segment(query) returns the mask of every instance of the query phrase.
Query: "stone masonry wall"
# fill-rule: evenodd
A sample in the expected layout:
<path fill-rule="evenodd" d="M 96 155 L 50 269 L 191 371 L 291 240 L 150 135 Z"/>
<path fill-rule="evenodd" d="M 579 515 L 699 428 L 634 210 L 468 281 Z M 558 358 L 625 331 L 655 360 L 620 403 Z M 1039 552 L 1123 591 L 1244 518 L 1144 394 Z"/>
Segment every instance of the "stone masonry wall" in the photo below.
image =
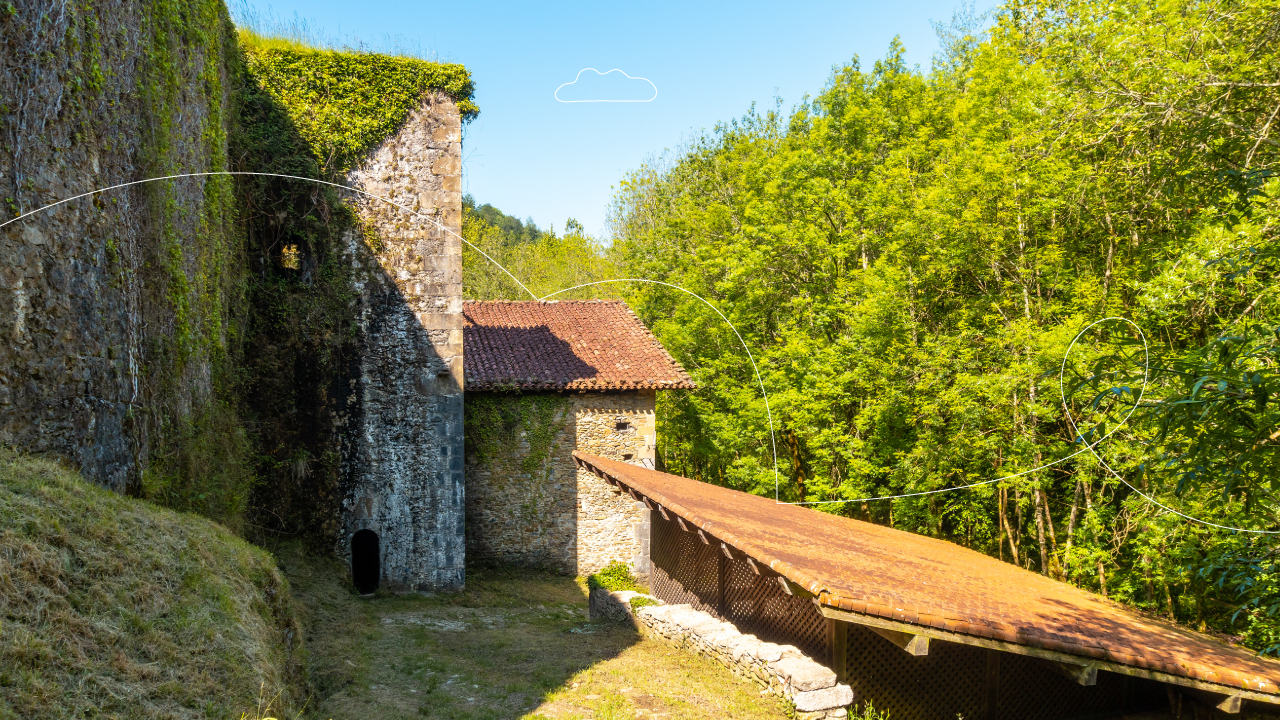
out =
<path fill-rule="evenodd" d="M 687 604 L 667 605 L 652 596 L 630 591 L 610 591 L 605 588 L 594 588 L 589 597 L 589 618 L 594 621 L 630 621 L 640 631 L 676 646 L 718 661 L 737 676 L 752 681 L 768 692 L 780 695 L 794 704 L 797 718 L 804 720 L 834 720 L 847 717 L 848 707 L 855 699 L 850 685 L 838 683 L 836 674 L 795 647 L 762 641 L 754 635 L 741 633 L 733 623 L 718 619 Z M 630 603 L 638 597 L 648 603 L 635 610 Z"/>
<path fill-rule="evenodd" d="M 576 428 L 572 402 L 567 395 L 552 394 L 549 398 L 559 402 L 551 421 L 561 428 L 551 441 L 547 461 L 533 473 L 528 473 L 520 466 L 531 451 L 527 430 L 517 427 L 511 437 L 502 437 L 503 451 L 483 462 L 468 456 L 466 470 L 466 523 L 468 564 L 509 564 L 547 569 L 568 574 L 576 574 L 576 467 L 572 458 Z M 513 406 L 521 401 L 521 396 L 495 393 L 468 393 L 468 402 L 494 401 Z M 473 432 L 496 432 L 497 428 L 482 428 Z"/>
<path fill-rule="evenodd" d="M 613 459 L 638 463 L 654 461 L 655 437 L 655 391 L 567 393 L 568 408 L 555 421 L 564 424 L 552 445 L 545 473 L 532 478 L 518 468 L 530 449 L 519 433 L 511 440 L 510 451 L 482 463 L 468 457 L 467 474 L 467 549 L 469 561 L 479 563 L 508 563 L 544 568 L 581 576 L 597 571 L 613 560 L 628 562 L 639 574 L 647 573 L 647 509 L 589 473 L 579 471 L 571 455 L 575 449 Z M 519 395 L 510 395 L 511 402 L 518 402 Z"/>
<path fill-rule="evenodd" d="M 164 433 L 201 412 L 214 400 L 215 357 L 227 351 L 226 331 L 237 311 L 234 288 L 239 269 L 229 178 L 192 178 L 128 186 L 40 211 L 47 205 L 92 191 L 163 175 L 226 169 L 230 102 L 227 57 L 234 31 L 221 3 L 193 0 L 180 14 L 156 17 L 147 4 L 125 0 L 111 3 L 9 3 L 0 18 L 0 222 L 34 211 L 39 212 L 0 228 L 0 444 L 68 458 L 89 479 L 119 491 L 135 486 Z"/>
<path fill-rule="evenodd" d="M 578 529 L 577 534 L 578 574 L 583 575 L 595 572 L 614 560 L 628 562 L 637 574 L 648 575 L 648 511 L 644 505 L 617 491 L 600 478 L 584 470 L 577 470 Z M 583 452 L 653 468 L 656 448 L 656 391 L 646 390 L 617 394 L 580 394 L 575 396 L 577 449 Z"/>
<path fill-rule="evenodd" d="M 352 186 L 420 212 L 427 218 L 363 196 L 356 207 L 367 229 L 364 237 L 351 236 L 348 251 L 357 268 L 359 355 L 352 370 L 352 397 L 339 422 L 344 426 L 341 555 L 350 558 L 350 537 L 365 528 L 378 534 L 382 583 L 394 589 L 458 589 L 465 582 L 463 441 L 461 243 L 461 121 L 455 102 L 438 92 L 428 96 L 397 133 L 383 142 L 349 178 Z"/>

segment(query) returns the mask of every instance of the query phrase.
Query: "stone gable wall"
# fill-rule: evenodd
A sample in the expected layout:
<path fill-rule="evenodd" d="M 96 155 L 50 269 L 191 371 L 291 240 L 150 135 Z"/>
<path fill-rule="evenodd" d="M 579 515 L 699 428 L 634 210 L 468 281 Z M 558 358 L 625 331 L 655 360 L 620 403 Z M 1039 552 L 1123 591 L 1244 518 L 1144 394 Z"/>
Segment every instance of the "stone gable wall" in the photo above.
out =
<path fill-rule="evenodd" d="M 575 575 L 589 575 L 614 560 L 626 561 L 641 574 L 647 573 L 647 510 L 629 497 L 620 494 L 602 480 L 577 468 L 571 454 L 575 449 L 609 458 L 641 464 L 653 462 L 656 436 L 654 391 L 566 394 L 568 405 L 557 421 L 564 424 L 554 441 L 543 473 L 533 478 L 518 467 L 531 449 L 518 430 L 507 451 L 482 463 L 469 456 L 467 467 L 467 552 L 470 563 L 513 564 L 544 568 Z M 518 395 L 510 395 L 511 402 L 518 402 Z"/>
<path fill-rule="evenodd" d="M 459 589 L 465 582 L 463 446 L 461 240 L 461 118 L 455 102 L 441 93 L 430 94 L 396 134 L 384 141 L 349 178 L 350 185 L 428 216 L 424 217 L 364 196 L 355 204 L 366 232 L 349 237 L 348 254 L 357 269 L 359 355 L 352 366 L 352 394 L 338 422 L 343 426 L 342 526 L 338 552 L 349 559 L 351 535 L 365 528 L 378 534 L 383 585 L 394 589 Z"/>

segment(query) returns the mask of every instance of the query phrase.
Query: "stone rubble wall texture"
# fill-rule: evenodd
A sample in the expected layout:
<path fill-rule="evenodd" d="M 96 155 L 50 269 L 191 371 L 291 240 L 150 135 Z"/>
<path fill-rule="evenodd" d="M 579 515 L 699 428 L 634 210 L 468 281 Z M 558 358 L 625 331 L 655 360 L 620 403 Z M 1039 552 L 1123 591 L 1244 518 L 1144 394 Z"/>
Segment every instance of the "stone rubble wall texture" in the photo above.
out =
<path fill-rule="evenodd" d="M 465 582 L 461 250 L 461 120 L 455 101 L 440 93 L 431 93 L 396 134 L 384 141 L 348 179 L 352 186 L 415 210 L 418 215 L 363 195 L 355 205 L 366 231 L 348 237 L 348 255 L 357 268 L 359 355 L 352 373 L 352 394 L 338 421 L 343 430 L 342 523 L 339 552 L 349 560 L 351 535 L 366 528 L 379 536 L 382 583 L 386 588 L 408 590 L 458 589 Z"/>
<path fill-rule="evenodd" d="M 850 686 L 838 683 L 833 671 L 805 655 L 794 646 L 760 641 L 756 636 L 742 633 L 731 623 L 719 620 L 709 614 L 686 605 L 641 606 L 633 615 L 649 634 L 677 646 L 716 660 L 727 667 L 737 676 L 753 681 L 769 692 L 780 695 L 794 704 L 797 718 L 805 720 L 845 718 L 855 698 Z M 636 594 L 609 593 L 614 609 L 600 611 L 601 615 L 617 616 L 620 612 L 631 616 L 630 599 Z M 603 598 L 596 602 L 602 606 L 606 604 Z"/>
<path fill-rule="evenodd" d="M 120 491 L 138 481 L 165 423 L 187 419 L 212 397 L 212 353 L 226 344 L 226 260 L 214 246 L 232 234 L 227 179 L 201 178 L 131 186 L 64 204 L 0 228 L 0 444 L 69 458 L 89 480 Z M 226 169 L 229 108 L 223 38 L 233 31 L 224 11 L 195 2 L 186 17 L 196 39 L 169 47 L 168 67 L 152 68 L 155 29 L 144 3 L 128 1 L 91 5 L 18 2 L 0 25 L 0 221 L 86 192 L 175 172 Z M 172 82 L 184 101 L 168 106 L 168 116 L 157 116 L 140 98 L 151 83 Z M 177 299 L 187 304 L 186 329 L 201 340 L 180 353 L 174 351 Z"/>
<path fill-rule="evenodd" d="M 575 449 L 613 459 L 639 464 L 653 461 L 656 444 L 655 390 L 566 393 L 569 403 L 562 430 L 553 442 L 547 472 L 531 479 L 518 467 L 529 451 L 529 444 L 518 436 L 507 454 L 467 465 L 467 551 L 471 562 L 513 564 L 544 568 L 575 575 L 591 575 L 615 559 L 629 564 L 640 574 L 647 573 L 648 543 L 648 511 L 644 505 L 617 491 L 595 475 L 578 470 L 571 454 Z M 511 402 L 518 402 L 519 395 L 510 395 Z"/>

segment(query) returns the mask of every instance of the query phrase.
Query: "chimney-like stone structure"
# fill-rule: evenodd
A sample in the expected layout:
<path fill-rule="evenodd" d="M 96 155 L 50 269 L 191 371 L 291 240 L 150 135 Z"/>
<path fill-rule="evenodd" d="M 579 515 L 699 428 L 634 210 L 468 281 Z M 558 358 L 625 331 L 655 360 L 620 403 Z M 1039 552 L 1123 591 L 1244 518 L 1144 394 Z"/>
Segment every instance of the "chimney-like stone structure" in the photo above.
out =
<path fill-rule="evenodd" d="M 465 583 L 463 411 L 463 370 L 461 218 L 461 121 L 456 102 L 439 92 L 428 95 L 397 133 L 385 140 L 348 179 L 351 186 L 414 210 L 413 214 L 391 204 L 363 196 L 354 200 L 364 231 L 349 238 L 348 251 L 354 270 L 360 352 L 350 365 L 347 406 L 339 421 L 343 425 L 342 522 L 339 553 L 367 577 L 368 563 L 377 562 L 380 587 L 396 590 L 453 590 Z M 377 534 L 377 553 L 369 555 L 367 533 L 361 535 L 360 550 L 352 557 L 352 537 L 364 529 Z"/>

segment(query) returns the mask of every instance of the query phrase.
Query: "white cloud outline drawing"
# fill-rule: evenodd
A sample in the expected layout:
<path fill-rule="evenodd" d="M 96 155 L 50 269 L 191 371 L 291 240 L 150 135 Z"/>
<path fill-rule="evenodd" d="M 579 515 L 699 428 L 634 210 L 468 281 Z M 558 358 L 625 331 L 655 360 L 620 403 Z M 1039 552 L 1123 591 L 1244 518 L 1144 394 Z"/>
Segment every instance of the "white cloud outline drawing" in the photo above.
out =
<path fill-rule="evenodd" d="M 557 87 L 553 95 L 558 102 L 565 103 L 586 103 L 607 102 L 630 103 L 641 103 L 650 102 L 656 99 L 658 95 L 658 90 L 653 82 L 644 77 L 634 77 L 619 69 L 615 68 L 603 73 L 593 68 L 584 68 L 577 73 L 574 81 L 564 83 Z M 630 80 L 641 80 L 648 83 L 653 89 L 653 97 L 646 100 L 563 100 L 558 97 L 559 90 L 567 86 L 572 85 L 577 83 L 583 73 L 588 70 L 594 72 L 602 77 L 615 72 L 620 73 Z"/>

